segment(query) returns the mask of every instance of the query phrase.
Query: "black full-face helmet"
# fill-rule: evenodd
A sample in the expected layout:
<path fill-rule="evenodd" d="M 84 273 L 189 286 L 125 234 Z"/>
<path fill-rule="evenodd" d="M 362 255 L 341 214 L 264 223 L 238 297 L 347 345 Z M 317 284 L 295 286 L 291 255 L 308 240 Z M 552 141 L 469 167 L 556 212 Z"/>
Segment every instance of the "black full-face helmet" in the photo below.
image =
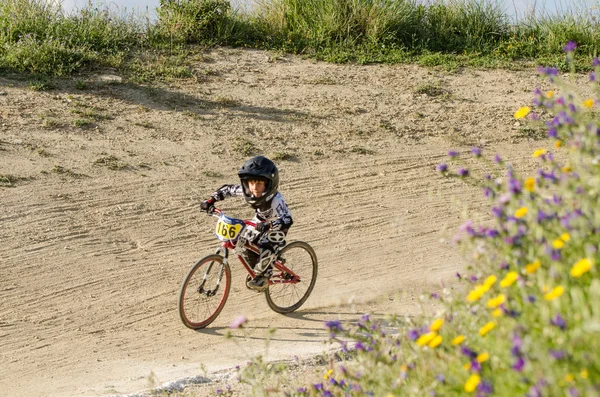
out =
<path fill-rule="evenodd" d="M 262 207 L 273 199 L 278 190 L 279 182 L 279 173 L 277 168 L 271 160 L 263 156 L 256 156 L 246 161 L 238 172 L 243 189 L 243 194 L 246 201 L 254 208 L 258 208 Z M 254 197 L 250 192 L 248 186 L 248 180 L 264 180 L 266 184 L 263 195 L 259 197 Z"/>

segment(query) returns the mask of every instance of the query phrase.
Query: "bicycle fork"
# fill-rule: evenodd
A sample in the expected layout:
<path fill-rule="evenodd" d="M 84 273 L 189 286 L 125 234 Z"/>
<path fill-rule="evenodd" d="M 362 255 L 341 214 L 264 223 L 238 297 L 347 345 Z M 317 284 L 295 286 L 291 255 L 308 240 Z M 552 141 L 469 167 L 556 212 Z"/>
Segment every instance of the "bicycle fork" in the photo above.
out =
<path fill-rule="evenodd" d="M 209 289 L 205 290 L 204 286 L 211 271 L 215 262 L 211 262 L 204 274 L 202 282 L 198 288 L 197 292 L 202 295 L 209 297 L 216 295 L 220 285 L 220 283 L 224 274 L 225 270 L 228 260 L 228 250 L 221 247 L 217 250 L 216 254 L 222 254 L 223 259 L 216 283 L 213 289 Z"/>

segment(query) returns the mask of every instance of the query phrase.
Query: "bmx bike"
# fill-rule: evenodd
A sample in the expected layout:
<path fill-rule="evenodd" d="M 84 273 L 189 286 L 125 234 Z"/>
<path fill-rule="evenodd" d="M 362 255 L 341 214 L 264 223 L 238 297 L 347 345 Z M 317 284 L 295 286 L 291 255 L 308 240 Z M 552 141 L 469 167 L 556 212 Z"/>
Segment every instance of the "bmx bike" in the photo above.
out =
<path fill-rule="evenodd" d="M 247 284 L 255 275 L 253 268 L 245 258 L 245 252 L 250 251 L 256 254 L 260 252 L 259 247 L 251 242 L 253 236 L 256 236 L 255 223 L 251 221 L 228 217 L 219 209 L 215 208 L 213 212 L 209 214 L 218 218 L 215 234 L 221 245 L 215 253 L 199 260 L 190 268 L 181 285 L 178 301 L 178 309 L 180 317 L 185 326 L 192 329 L 200 329 L 206 327 L 216 319 L 222 310 L 229 296 L 232 278 L 229 262 L 229 254 L 232 250 L 247 272 L 246 284 L 247 288 L 252 290 Z M 298 309 L 307 300 L 313 289 L 316 282 L 318 267 L 316 254 L 309 244 L 299 241 L 294 241 L 280 249 L 273 264 L 273 272 L 268 286 L 264 291 L 267 303 L 273 311 L 283 314 L 290 313 Z"/>

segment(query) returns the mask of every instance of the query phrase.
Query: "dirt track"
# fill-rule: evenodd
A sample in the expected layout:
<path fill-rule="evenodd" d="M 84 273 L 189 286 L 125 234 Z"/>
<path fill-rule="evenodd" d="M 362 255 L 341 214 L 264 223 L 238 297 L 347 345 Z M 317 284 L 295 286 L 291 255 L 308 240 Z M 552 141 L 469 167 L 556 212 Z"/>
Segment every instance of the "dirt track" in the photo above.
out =
<path fill-rule="evenodd" d="M 5 396 L 92 396 L 131 393 L 147 389 L 151 373 L 157 383 L 203 374 L 201 364 L 210 372 L 244 363 L 252 355 L 263 354 L 268 327 L 277 327 L 266 357 L 276 359 L 322 352 L 327 335 L 322 322 L 329 319 L 355 319 L 360 312 L 411 314 L 421 313 L 417 295 L 452 285 L 465 260 L 450 242 L 456 228 L 464 219 L 463 209 L 476 216 L 487 208 L 480 191 L 456 180 L 443 180 L 434 170 L 436 164 L 446 160 L 447 150 L 480 145 L 489 153 L 498 152 L 521 168 L 531 166 L 531 151 L 543 144 L 526 137 L 511 116 L 516 109 L 531 100 L 531 91 L 540 83 L 534 72 L 468 71 L 452 74 L 410 66 L 337 66 L 293 58 L 276 58 L 265 52 L 219 49 L 197 60 L 199 80 L 150 88 L 101 80 L 96 76 L 84 76 L 87 90 L 76 90 L 74 81 L 61 82 L 54 91 L 32 92 L 26 82 L 0 77 L 0 176 L 17 176 L 13 187 L 0 187 L 0 389 Z M 320 273 L 313 295 L 297 313 L 286 317 L 270 312 L 263 297 L 244 288 L 242 267 L 233 267 L 233 291 L 222 314 L 208 330 L 196 332 L 184 328 L 177 315 L 176 302 L 180 282 L 194 260 L 213 251 L 217 242 L 211 234 L 215 221 L 197 211 L 200 200 L 222 184 L 235 182 L 236 171 L 253 147 L 255 153 L 290 158 L 280 161 L 281 187 L 296 220 L 288 238 L 310 242 L 319 257 Z M 224 339 L 231 320 L 242 313 L 250 319 L 245 332 L 235 331 L 232 339 Z M 252 213 L 241 201 L 229 200 L 221 208 L 244 218 Z"/>

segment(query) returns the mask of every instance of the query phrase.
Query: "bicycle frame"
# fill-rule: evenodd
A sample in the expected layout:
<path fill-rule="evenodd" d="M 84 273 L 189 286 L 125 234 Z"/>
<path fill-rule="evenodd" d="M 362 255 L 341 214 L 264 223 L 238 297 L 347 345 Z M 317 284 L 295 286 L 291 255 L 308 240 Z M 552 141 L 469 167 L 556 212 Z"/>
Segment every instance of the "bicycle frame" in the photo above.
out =
<path fill-rule="evenodd" d="M 273 268 L 281 272 L 279 275 L 274 272 L 269 281 L 269 285 L 278 283 L 281 284 L 295 284 L 301 281 L 301 277 L 285 266 L 285 261 L 278 257 L 273 264 Z M 252 268 L 239 252 L 241 250 L 231 240 L 221 241 L 221 246 L 216 250 L 216 254 L 222 255 L 224 264 L 229 264 L 229 251 L 231 250 L 235 252 L 238 259 L 248 273 L 251 278 L 255 278 L 256 274 Z M 244 239 L 245 240 L 242 249 L 251 251 L 258 255 L 260 254 L 260 247 Z M 224 212 L 216 207 L 211 215 L 215 216 L 219 216 Z M 257 223 L 247 220 L 243 220 L 244 224 L 247 226 L 255 227 Z M 218 280 L 220 280 L 222 275 L 220 275 Z"/>

